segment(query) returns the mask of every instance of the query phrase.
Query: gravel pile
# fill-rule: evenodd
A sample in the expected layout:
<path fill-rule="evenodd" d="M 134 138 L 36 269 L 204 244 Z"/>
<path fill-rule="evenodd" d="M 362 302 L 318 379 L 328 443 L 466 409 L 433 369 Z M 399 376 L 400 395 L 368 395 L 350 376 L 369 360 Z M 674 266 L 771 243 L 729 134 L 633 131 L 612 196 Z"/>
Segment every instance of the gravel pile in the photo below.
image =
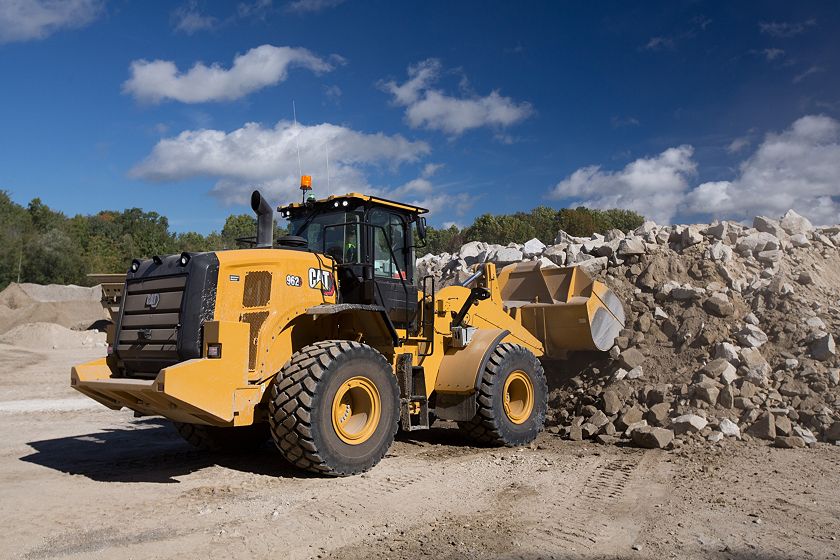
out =
<path fill-rule="evenodd" d="M 628 324 L 609 353 L 578 353 L 563 361 L 544 361 L 550 382 L 548 430 L 568 439 L 595 439 L 603 443 L 629 442 L 641 447 L 672 448 L 692 439 L 717 444 L 733 440 L 762 439 L 778 447 L 795 447 L 840 441 L 840 364 L 833 335 L 840 322 L 840 226 L 816 228 L 805 218 L 790 210 L 780 220 L 756 216 L 751 227 L 727 221 L 701 225 L 660 226 L 648 221 L 633 232 L 614 231 L 582 239 L 560 232 L 551 247 L 536 241 L 504 247 L 477 242 L 468 243 L 455 255 L 426 255 L 418 260 L 419 277 L 432 273 L 446 286 L 469 277 L 471 265 L 489 261 L 501 266 L 525 260 L 540 260 L 544 267 L 577 265 L 607 283 L 625 303 Z"/>
<path fill-rule="evenodd" d="M 40 322 L 19 325 L 0 335 L 0 343 L 10 344 L 19 347 L 41 350 L 48 349 L 69 349 L 103 347 L 107 346 L 105 333 L 97 331 L 75 331 L 57 324 Z"/>
<path fill-rule="evenodd" d="M 90 288 L 71 285 L 42 285 L 22 283 L 12 283 L 0 293 L 0 333 L 4 333 L 17 326 L 29 323 L 52 323 L 76 330 L 85 330 L 109 317 L 100 304 L 101 290 L 99 286 Z"/>

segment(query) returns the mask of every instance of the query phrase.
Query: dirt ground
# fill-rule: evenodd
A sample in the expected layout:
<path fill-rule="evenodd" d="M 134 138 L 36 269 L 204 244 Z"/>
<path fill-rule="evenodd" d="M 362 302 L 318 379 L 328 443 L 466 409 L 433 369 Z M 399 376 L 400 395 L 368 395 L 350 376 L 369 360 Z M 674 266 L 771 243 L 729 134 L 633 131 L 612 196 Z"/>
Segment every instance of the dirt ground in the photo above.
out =
<path fill-rule="evenodd" d="M 472 447 L 449 426 L 441 426 L 415 437 L 400 436 L 387 457 L 370 472 L 357 478 L 329 479 L 306 476 L 287 466 L 271 445 L 246 456 L 218 456 L 192 450 L 165 421 L 155 418 L 135 419 L 129 411 L 111 412 L 68 388 L 69 365 L 95 357 L 103 349 L 37 352 L 0 344 L 0 550 L 0 558 L 339 558 L 343 560 L 386 558 L 733 558 L 837 558 L 840 554 L 840 448 L 822 444 L 813 449 L 777 450 L 755 442 L 694 446 L 667 452 L 568 442 L 544 433 L 530 448 L 500 449 Z"/>

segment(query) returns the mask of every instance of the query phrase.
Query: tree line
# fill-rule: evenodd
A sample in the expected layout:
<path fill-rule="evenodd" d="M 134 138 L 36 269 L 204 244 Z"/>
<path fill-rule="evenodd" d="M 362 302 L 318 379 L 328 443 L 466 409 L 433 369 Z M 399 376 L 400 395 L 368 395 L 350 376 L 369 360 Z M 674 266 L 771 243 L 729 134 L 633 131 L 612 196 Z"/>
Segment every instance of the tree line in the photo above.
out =
<path fill-rule="evenodd" d="M 168 218 L 157 213 L 134 208 L 119 211 L 107 210 L 91 215 L 68 216 L 50 208 L 36 197 L 26 206 L 15 203 L 5 191 L 0 190 L 0 290 L 15 281 L 43 284 L 67 284 L 90 285 L 87 274 L 126 271 L 132 259 L 183 252 L 197 252 L 238 248 L 237 238 L 255 236 L 257 219 L 251 214 L 230 215 L 221 230 L 205 234 L 194 232 L 176 233 L 170 231 Z M 557 232 L 562 229 L 572 235 L 585 236 L 614 229 L 628 230 L 638 227 L 645 220 L 638 213 L 622 210 L 594 210 L 583 207 L 557 210 L 542 206 L 529 211 L 503 215 L 482 214 L 467 228 L 428 228 L 426 247 L 417 252 L 454 252 L 466 242 L 477 240 L 504 245 L 511 242 L 521 243 L 535 237 L 551 245 Z M 286 233 L 285 229 L 277 226 L 274 238 Z"/>
<path fill-rule="evenodd" d="M 78 215 L 70 217 L 50 208 L 36 197 L 26 207 L 15 203 L 6 191 L 0 191 L 0 290 L 15 281 L 43 284 L 67 284 L 90 285 L 86 275 L 90 273 L 126 272 L 132 259 L 177 253 L 184 251 L 197 252 L 237 248 L 237 238 L 255 236 L 256 220 L 252 214 L 230 215 L 219 232 L 214 231 L 206 235 L 195 232 L 175 233 L 170 231 L 168 217 L 134 208 L 119 211 L 105 210 L 93 215 Z M 276 235 L 286 234 L 284 229 L 277 228 Z"/>
<path fill-rule="evenodd" d="M 627 231 L 639 227 L 644 221 L 644 217 L 633 211 L 618 209 L 598 210 L 584 207 L 555 209 L 543 205 L 528 212 L 519 212 L 499 215 L 485 214 L 477 217 L 470 226 L 461 229 L 454 225 L 448 228 L 427 228 L 427 243 L 425 248 L 418 250 L 418 254 L 447 252 L 454 253 L 464 244 L 471 241 L 482 241 L 495 244 L 522 243 L 535 237 L 547 245 L 552 245 L 558 231 L 562 230 L 573 236 L 587 237 L 595 233 L 603 234 L 612 229 Z"/>

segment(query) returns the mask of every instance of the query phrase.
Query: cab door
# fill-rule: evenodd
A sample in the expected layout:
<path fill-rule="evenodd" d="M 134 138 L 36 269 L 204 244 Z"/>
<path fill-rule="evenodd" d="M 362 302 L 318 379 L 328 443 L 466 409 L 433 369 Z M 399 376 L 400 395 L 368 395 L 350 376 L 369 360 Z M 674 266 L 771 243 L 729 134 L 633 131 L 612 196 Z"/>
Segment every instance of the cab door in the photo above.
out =
<path fill-rule="evenodd" d="M 412 328 L 417 311 L 417 289 L 413 283 L 413 264 L 411 231 L 410 224 L 403 215 L 380 208 L 372 208 L 367 214 L 368 233 L 367 262 L 372 264 L 375 303 L 384 307 L 395 326 L 401 328 Z"/>

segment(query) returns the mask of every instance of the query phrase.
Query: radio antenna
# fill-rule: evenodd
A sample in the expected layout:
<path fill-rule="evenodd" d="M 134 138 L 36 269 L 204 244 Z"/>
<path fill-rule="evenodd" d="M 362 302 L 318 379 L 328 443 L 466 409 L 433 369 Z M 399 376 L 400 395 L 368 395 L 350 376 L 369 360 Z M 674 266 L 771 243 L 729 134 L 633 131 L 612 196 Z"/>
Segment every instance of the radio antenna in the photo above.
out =
<path fill-rule="evenodd" d="M 299 176 L 302 176 L 302 170 L 300 154 L 299 139 L 300 129 L 299 131 L 298 123 L 296 117 L 296 109 L 295 102 L 293 99 L 293 114 L 294 126 L 297 133 L 295 137 L 296 141 L 296 145 L 297 157 L 299 169 Z"/>

